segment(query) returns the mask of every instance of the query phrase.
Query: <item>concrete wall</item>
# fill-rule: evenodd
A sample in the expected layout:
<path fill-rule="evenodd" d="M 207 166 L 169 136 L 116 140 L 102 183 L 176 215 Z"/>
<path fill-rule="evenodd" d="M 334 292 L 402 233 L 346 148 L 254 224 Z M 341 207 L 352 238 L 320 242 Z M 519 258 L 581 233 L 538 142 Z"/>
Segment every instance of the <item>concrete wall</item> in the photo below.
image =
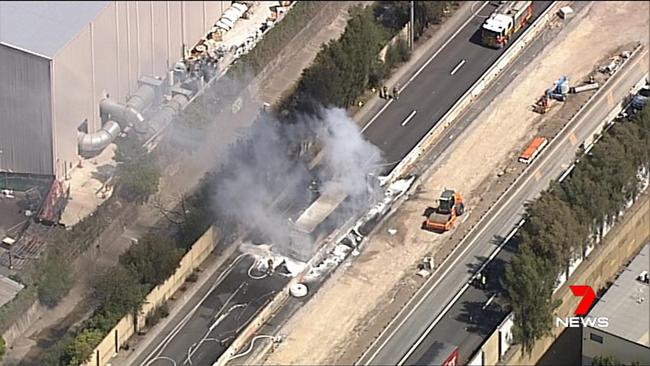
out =
<path fill-rule="evenodd" d="M 498 362 L 499 358 L 499 339 L 500 335 L 498 331 L 495 331 L 485 342 L 481 349 L 484 350 L 483 359 L 484 365 L 494 365 Z"/>
<path fill-rule="evenodd" d="M 170 298 L 185 282 L 185 280 L 212 252 L 216 246 L 219 240 L 219 233 L 217 228 L 211 226 L 193 245 L 191 250 L 181 259 L 179 267 L 170 278 L 163 283 L 152 290 L 145 299 L 145 303 L 142 307 L 141 312 L 144 316 L 138 319 L 139 323 L 144 324 L 144 318 L 160 305 Z"/>
<path fill-rule="evenodd" d="M 47 309 L 45 306 L 41 305 L 39 301 L 35 300 L 32 304 L 21 316 L 15 321 L 9 329 L 2 334 L 2 338 L 3 338 L 7 345 L 12 345 L 14 341 L 20 337 L 33 323 L 34 321 L 38 320 Z"/>
<path fill-rule="evenodd" d="M 615 276 L 619 269 L 628 263 L 631 258 L 635 256 L 650 238 L 650 201 L 647 191 L 639 199 L 619 223 L 608 233 L 604 242 L 590 253 L 583 263 L 570 278 L 570 283 L 588 283 L 594 288 L 604 288 L 609 280 Z M 504 363 L 508 365 L 516 365 L 535 364 L 543 355 L 565 328 L 557 327 L 552 329 L 553 335 L 537 341 L 530 356 L 521 354 L 519 345 L 513 346 L 504 357 Z M 572 316 L 580 299 L 573 296 L 566 283 L 554 295 L 554 299 L 562 299 L 562 305 L 556 310 L 556 315 L 560 317 Z"/>
<path fill-rule="evenodd" d="M 639 362 L 644 365 L 650 363 L 650 349 L 641 345 L 616 336 L 608 333 L 602 330 L 589 327 L 584 327 L 582 335 L 582 343 L 583 365 L 590 365 L 593 358 L 600 355 L 604 356 L 613 355 L 617 361 L 627 365 L 633 362 Z M 599 343 L 591 339 L 591 334 L 602 337 L 603 342 Z"/>
<path fill-rule="evenodd" d="M 118 323 L 107 335 L 94 350 L 90 359 L 84 366 L 103 366 L 108 364 L 113 357 L 134 333 L 143 327 L 147 316 L 171 297 L 184 284 L 186 279 L 212 252 L 219 241 L 219 230 L 212 226 L 194 243 L 191 249 L 183 256 L 177 269 L 166 281 L 153 289 L 147 296 L 136 318 L 131 315 L 124 316 Z"/>
<path fill-rule="evenodd" d="M 53 60 L 53 89 L 54 149 L 56 157 L 56 175 L 61 176 L 78 161 L 76 140 L 78 127 L 87 119 L 89 133 L 101 128 L 101 120 L 99 116 L 99 101 L 108 93 L 112 99 L 123 101 L 138 88 L 137 80 L 144 75 L 165 77 L 166 70 L 182 57 L 182 43 L 189 48 L 199 41 L 230 5 L 230 1 L 195 1 L 189 2 L 167 1 L 145 1 L 127 2 L 122 1 L 111 3 L 68 44 L 57 53 Z"/>
<path fill-rule="evenodd" d="M 27 173 L 50 175 L 53 171 L 52 156 L 53 150 L 52 145 L 50 79 L 50 61 L 46 59 L 0 44 L 0 151 L 0 172 L 9 170 Z"/>

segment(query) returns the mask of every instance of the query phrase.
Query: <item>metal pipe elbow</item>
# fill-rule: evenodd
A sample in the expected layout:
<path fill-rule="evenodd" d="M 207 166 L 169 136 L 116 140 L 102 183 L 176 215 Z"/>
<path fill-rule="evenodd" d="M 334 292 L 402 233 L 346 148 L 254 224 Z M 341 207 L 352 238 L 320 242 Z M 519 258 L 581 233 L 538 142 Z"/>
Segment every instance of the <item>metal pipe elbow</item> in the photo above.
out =
<path fill-rule="evenodd" d="M 83 156 L 93 155 L 102 151 L 118 136 L 121 131 L 121 128 L 119 124 L 111 120 L 108 120 L 101 129 L 93 133 L 84 133 L 79 136 L 78 141 L 78 146 L 79 154 Z"/>

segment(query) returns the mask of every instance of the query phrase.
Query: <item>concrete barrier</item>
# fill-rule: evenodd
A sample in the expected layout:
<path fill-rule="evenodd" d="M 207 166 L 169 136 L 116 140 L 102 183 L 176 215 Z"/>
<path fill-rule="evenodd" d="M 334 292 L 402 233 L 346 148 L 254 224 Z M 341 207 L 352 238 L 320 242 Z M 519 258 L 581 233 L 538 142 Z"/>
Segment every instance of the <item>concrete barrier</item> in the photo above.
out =
<path fill-rule="evenodd" d="M 128 340 L 132 336 L 145 325 L 145 320 L 153 311 L 164 303 L 183 286 L 188 276 L 205 261 L 215 248 L 219 240 L 219 231 L 212 225 L 192 246 L 192 247 L 182 258 L 177 269 L 166 281 L 152 289 L 145 299 L 137 315 L 128 315 L 122 318 L 93 351 L 89 360 L 84 366 L 104 366 L 109 364 L 111 359 L 116 356 L 120 349 Z"/>
<path fill-rule="evenodd" d="M 387 182 L 391 182 L 409 173 L 415 163 L 437 139 L 443 131 L 447 129 L 490 84 L 500 75 L 504 68 L 508 65 L 527 47 L 529 43 L 535 39 L 556 15 L 555 14 L 564 4 L 561 2 L 555 2 L 544 11 L 534 23 L 525 30 L 522 34 L 497 60 L 461 97 L 454 105 L 427 134 L 406 156 L 391 172 L 388 176 Z"/>

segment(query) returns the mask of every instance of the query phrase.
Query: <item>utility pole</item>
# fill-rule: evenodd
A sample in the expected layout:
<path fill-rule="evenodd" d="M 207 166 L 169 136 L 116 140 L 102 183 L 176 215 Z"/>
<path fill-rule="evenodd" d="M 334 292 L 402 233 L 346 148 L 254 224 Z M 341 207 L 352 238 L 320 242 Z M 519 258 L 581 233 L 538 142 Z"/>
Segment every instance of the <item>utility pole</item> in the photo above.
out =
<path fill-rule="evenodd" d="M 414 1 L 411 1 L 410 4 L 410 31 L 410 48 L 412 52 L 414 45 Z"/>

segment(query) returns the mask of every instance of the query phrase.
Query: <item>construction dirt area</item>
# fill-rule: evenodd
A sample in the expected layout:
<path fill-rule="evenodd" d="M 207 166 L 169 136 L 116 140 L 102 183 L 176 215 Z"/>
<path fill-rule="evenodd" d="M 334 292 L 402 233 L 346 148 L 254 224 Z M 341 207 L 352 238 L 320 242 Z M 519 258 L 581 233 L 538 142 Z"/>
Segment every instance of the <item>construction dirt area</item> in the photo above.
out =
<path fill-rule="evenodd" d="M 649 26 L 647 22 L 648 2 L 593 2 L 576 14 L 574 19 L 555 37 L 546 36 L 547 45 L 515 78 L 494 102 L 489 105 L 451 147 L 453 153 L 448 152 L 439 158 L 427 174 L 418 191 L 397 210 L 368 240 L 362 253 L 337 271 L 310 301 L 301 308 L 279 331 L 284 341 L 266 358 L 266 364 L 352 364 L 413 294 L 424 280 L 416 275 L 417 265 L 427 255 L 433 255 L 436 263 L 440 263 L 467 230 L 478 221 L 485 211 L 523 170 L 523 165 L 516 162 L 517 157 L 535 135 L 554 136 L 593 92 L 574 95 L 561 107 L 553 108 L 545 116 L 533 112 L 531 106 L 562 74 L 568 76 L 572 85 L 581 84 L 593 71 L 623 50 L 632 50 L 637 41 L 648 47 Z M 421 230 L 423 209 L 434 204 L 445 187 L 451 187 L 464 194 L 470 212 L 457 230 L 441 235 Z M 388 229 L 397 230 L 394 235 L 388 234 Z"/>

